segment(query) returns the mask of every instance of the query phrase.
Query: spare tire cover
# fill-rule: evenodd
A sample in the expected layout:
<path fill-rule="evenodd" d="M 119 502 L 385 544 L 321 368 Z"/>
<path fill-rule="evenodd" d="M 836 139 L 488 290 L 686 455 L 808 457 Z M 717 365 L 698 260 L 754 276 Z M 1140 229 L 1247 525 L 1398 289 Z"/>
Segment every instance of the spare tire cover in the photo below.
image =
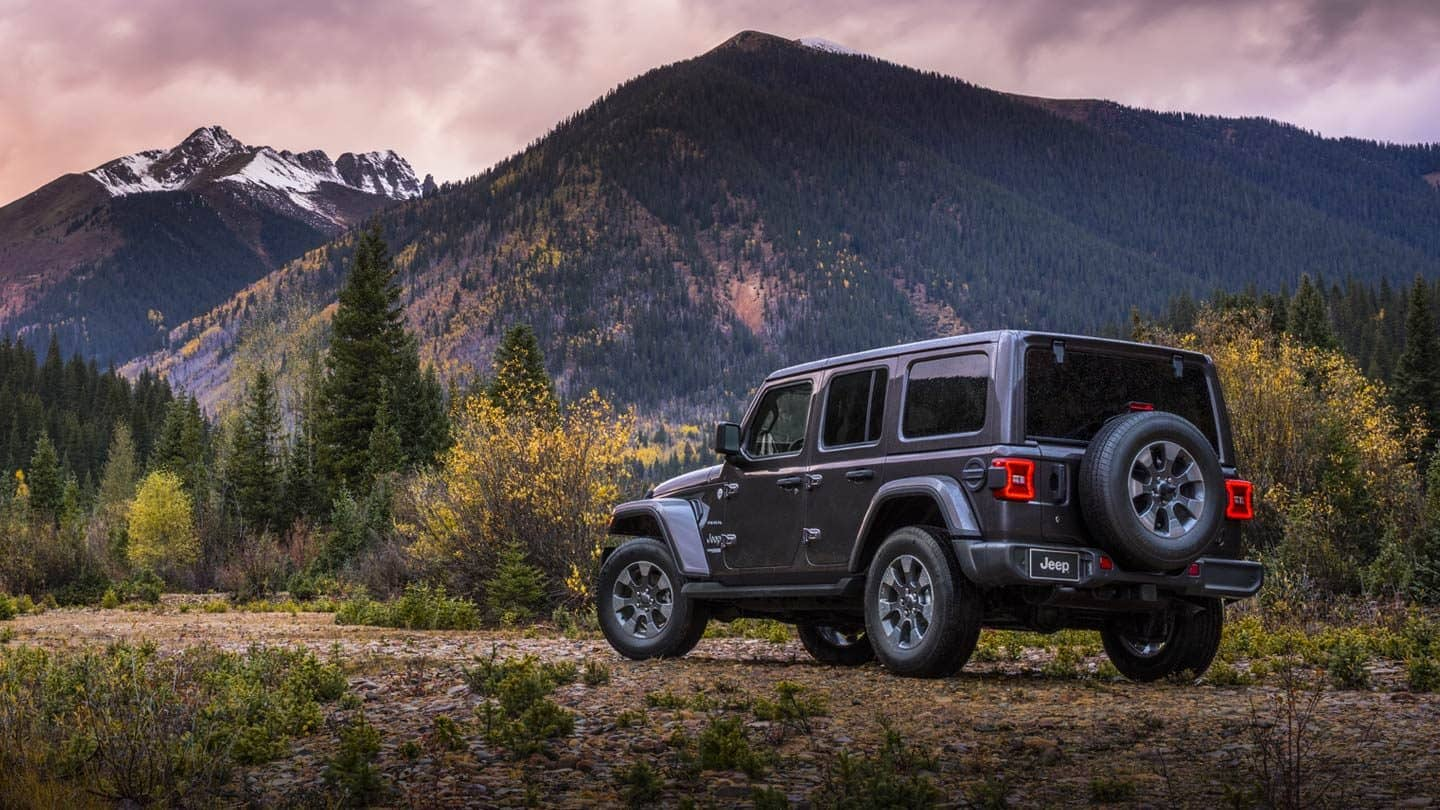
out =
<path fill-rule="evenodd" d="M 1112 553 L 1123 566 L 1147 570 L 1170 571 L 1188 566 L 1210 546 L 1222 528 L 1225 499 L 1223 475 L 1214 448 L 1195 425 L 1173 413 L 1156 411 L 1125 414 L 1106 423 L 1092 440 L 1081 462 L 1078 486 L 1082 513 L 1097 543 Z"/>

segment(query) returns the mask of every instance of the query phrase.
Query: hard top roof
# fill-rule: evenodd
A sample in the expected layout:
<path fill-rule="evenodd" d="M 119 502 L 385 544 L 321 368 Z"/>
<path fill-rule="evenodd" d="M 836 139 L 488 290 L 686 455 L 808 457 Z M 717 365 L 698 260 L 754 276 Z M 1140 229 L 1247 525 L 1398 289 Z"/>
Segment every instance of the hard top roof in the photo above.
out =
<path fill-rule="evenodd" d="M 1208 362 L 1209 358 L 1202 353 L 1161 345 L 1075 334 L 1024 330 L 994 330 L 982 332 L 969 333 L 878 348 L 840 355 L 778 369 L 767 376 L 766 381 L 819 371 L 834 367 L 925 351 L 996 343 L 1006 339 L 1021 341 L 1036 337 L 1055 340 L 1083 342 L 1089 344 L 1108 344 L 1118 347 L 1157 349 Z"/>

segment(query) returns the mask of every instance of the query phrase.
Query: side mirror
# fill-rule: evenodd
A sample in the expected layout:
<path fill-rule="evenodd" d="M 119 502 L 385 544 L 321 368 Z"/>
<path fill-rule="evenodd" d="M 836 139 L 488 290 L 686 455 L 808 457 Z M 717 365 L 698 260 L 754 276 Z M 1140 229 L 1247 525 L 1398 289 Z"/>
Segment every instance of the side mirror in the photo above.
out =
<path fill-rule="evenodd" d="M 738 455 L 741 449 L 741 430 L 738 424 L 730 422 L 722 422 L 717 424 L 715 432 L 714 449 L 717 453 L 728 457 Z"/>

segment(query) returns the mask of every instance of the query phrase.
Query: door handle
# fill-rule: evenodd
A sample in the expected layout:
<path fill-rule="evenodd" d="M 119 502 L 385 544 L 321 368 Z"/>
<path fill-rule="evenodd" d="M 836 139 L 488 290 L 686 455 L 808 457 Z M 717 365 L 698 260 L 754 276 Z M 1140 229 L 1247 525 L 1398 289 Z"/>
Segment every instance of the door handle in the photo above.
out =
<path fill-rule="evenodd" d="M 805 476 L 806 482 L 806 490 L 812 490 L 817 488 L 823 483 L 823 475 L 813 473 Z"/>
<path fill-rule="evenodd" d="M 875 476 L 875 471 L 871 468 L 849 470 L 846 474 L 846 479 L 855 482 L 872 480 Z"/>
<path fill-rule="evenodd" d="M 789 476 L 778 479 L 776 483 L 782 488 L 789 489 L 797 489 L 805 483 L 806 479 L 802 476 Z"/>

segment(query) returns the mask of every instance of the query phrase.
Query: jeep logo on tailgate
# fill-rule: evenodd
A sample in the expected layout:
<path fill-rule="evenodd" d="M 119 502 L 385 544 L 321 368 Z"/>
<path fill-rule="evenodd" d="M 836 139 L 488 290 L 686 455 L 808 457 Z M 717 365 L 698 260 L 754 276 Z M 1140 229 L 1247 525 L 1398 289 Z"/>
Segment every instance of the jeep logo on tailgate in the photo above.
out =
<path fill-rule="evenodd" d="M 1080 580 L 1079 569 L 1080 556 L 1078 552 L 1068 551 L 1057 551 L 1031 548 L 1029 552 L 1029 574 L 1031 578 L 1038 579 L 1075 582 Z"/>

